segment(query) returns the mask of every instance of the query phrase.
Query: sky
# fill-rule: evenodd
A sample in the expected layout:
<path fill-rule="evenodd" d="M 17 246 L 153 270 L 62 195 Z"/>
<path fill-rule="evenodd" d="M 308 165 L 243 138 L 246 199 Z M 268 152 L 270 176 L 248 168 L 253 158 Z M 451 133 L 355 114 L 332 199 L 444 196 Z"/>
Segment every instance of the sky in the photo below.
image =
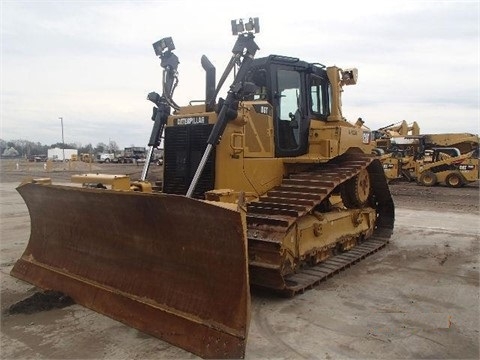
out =
<path fill-rule="evenodd" d="M 218 81 L 228 61 L 236 38 L 231 33 L 231 19 L 255 17 L 260 18 L 260 33 L 255 36 L 260 49 L 255 56 L 260 57 L 276 54 L 297 57 L 305 61 L 359 69 L 358 85 L 346 87 L 342 99 L 344 116 L 353 123 L 360 116 L 369 128 L 375 129 L 406 120 L 409 124 L 416 120 L 422 133 L 450 133 L 465 132 L 478 134 L 480 126 L 479 97 L 480 1 L 472 1 L 358 1 L 298 0 L 290 2 L 244 0 L 240 1 L 216 0 L 99 1 L 17 1 L 0 0 L 1 24 L 0 138 L 7 141 L 21 139 L 49 145 L 62 141 L 62 117 L 65 143 L 75 143 L 80 146 L 115 141 L 119 147 L 147 145 L 153 123 L 150 118 L 153 104 L 145 99 L 150 91 L 161 92 L 162 69 L 151 44 L 162 38 L 171 36 L 175 44 L 175 53 L 179 58 L 179 83 L 173 99 L 180 105 L 204 98 L 205 76 L 199 60 L 205 54 L 216 67 Z"/>

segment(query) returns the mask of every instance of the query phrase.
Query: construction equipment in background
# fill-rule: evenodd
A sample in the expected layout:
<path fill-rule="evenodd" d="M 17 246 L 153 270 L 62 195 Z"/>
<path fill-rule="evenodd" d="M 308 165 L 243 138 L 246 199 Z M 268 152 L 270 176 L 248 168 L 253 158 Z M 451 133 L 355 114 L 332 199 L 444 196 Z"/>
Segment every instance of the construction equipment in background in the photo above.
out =
<path fill-rule="evenodd" d="M 413 172 L 418 183 L 425 186 L 433 186 L 439 183 L 443 183 L 450 187 L 458 188 L 475 181 L 479 180 L 479 163 L 478 152 L 473 151 L 466 154 L 461 154 L 457 148 L 434 148 L 430 150 L 426 150 L 423 160 L 414 162 L 416 167 Z"/>
<path fill-rule="evenodd" d="M 141 178 L 133 181 L 126 175 L 82 174 L 71 179 L 84 184 L 82 188 L 34 181 L 22 184 L 17 188 L 30 210 L 31 236 L 26 250 L 12 270 L 12 275 L 41 287 L 64 292 L 81 304 L 203 357 L 212 358 L 244 358 L 250 318 L 250 287 L 259 287 L 290 296 L 303 292 L 385 246 L 394 230 L 394 207 L 381 162 L 372 153 L 373 145 L 370 132 L 348 122 L 341 113 L 341 95 L 344 86 L 357 83 L 357 70 L 304 62 L 297 58 L 277 55 L 254 59 L 258 48 L 254 38 L 259 29 L 258 18 L 231 22 L 236 39 L 231 58 L 220 80 L 216 83 L 214 65 L 203 55 L 202 65 L 206 72 L 206 93 L 204 102 L 180 107 L 172 100 L 177 80 L 178 60 L 172 38 L 164 38 L 153 45 L 163 69 L 163 93 L 152 92 L 147 97 L 153 104 L 153 126 Z M 159 147 L 164 133 L 163 189 L 148 181 L 148 172 L 154 150 Z M 235 75 L 225 98 L 217 100 L 217 95 L 234 68 Z"/>
<path fill-rule="evenodd" d="M 432 149 L 438 147 L 456 147 L 462 155 L 476 150 L 479 146 L 479 136 L 475 134 L 465 133 L 439 133 L 437 134 L 428 134 L 410 135 L 394 136 L 377 140 L 376 141 L 377 148 L 380 148 L 382 154 L 387 153 L 399 153 L 405 155 L 423 154 L 424 150 Z"/>
<path fill-rule="evenodd" d="M 80 161 L 88 163 L 92 163 L 95 162 L 95 156 L 93 154 L 89 153 L 81 153 L 80 156 Z"/>
<path fill-rule="evenodd" d="M 479 179 L 478 136 L 470 134 L 437 134 L 405 137 L 416 143 L 413 148 L 410 143 L 406 150 L 399 147 L 387 154 L 380 156 L 386 176 L 389 181 L 403 179 L 410 181 L 415 181 L 421 185 L 428 186 L 433 186 L 439 183 L 458 188 Z M 453 144 L 459 147 L 448 146 L 436 147 L 438 145 L 450 145 Z"/>
<path fill-rule="evenodd" d="M 395 139 L 400 139 L 409 136 L 415 136 L 420 135 L 420 128 L 417 122 L 410 123 L 409 125 L 405 119 L 403 121 L 386 126 L 373 131 L 372 132 L 374 140 L 376 144 L 376 149 L 379 155 L 389 151 L 392 146 L 392 141 L 395 141 Z"/>
<path fill-rule="evenodd" d="M 454 133 L 420 134 L 420 129 L 416 121 L 409 125 L 405 120 L 400 123 L 390 125 L 379 129 L 373 132 L 376 146 L 374 151 L 379 157 L 383 165 L 386 176 L 389 182 L 397 180 L 417 181 L 420 185 L 431 186 L 441 183 L 451 187 L 461 187 L 478 179 L 478 157 L 479 139 L 478 135 L 467 133 Z M 456 159 L 448 159 L 449 156 Z"/>
<path fill-rule="evenodd" d="M 461 154 L 465 154 L 474 151 L 478 151 L 479 147 L 479 137 L 477 134 L 465 133 L 440 133 L 436 134 L 422 134 L 422 145 L 425 150 L 436 148 L 445 147 L 453 147 L 459 150 Z"/>
<path fill-rule="evenodd" d="M 420 127 L 416 121 L 410 124 L 408 124 L 406 120 L 402 120 L 401 122 L 389 125 L 381 128 L 376 131 L 384 134 L 391 137 L 395 136 L 418 135 L 420 134 Z"/>

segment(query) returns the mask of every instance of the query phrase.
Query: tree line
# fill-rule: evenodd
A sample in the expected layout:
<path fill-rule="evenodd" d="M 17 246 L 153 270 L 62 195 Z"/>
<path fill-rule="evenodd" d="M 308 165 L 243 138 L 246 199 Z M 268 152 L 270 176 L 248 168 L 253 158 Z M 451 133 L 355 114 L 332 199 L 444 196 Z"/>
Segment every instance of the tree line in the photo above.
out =
<path fill-rule="evenodd" d="M 38 142 L 34 142 L 26 140 L 16 140 L 6 141 L 0 138 L 0 155 L 5 156 L 19 156 L 26 157 L 38 155 L 47 155 L 48 149 L 54 148 L 77 149 L 79 153 L 88 153 L 95 154 L 107 152 L 112 153 L 118 151 L 119 148 L 115 141 L 110 140 L 108 144 L 101 142 L 94 146 L 91 143 L 84 146 L 80 144 L 72 143 L 56 143 L 49 145 L 45 145 Z"/>

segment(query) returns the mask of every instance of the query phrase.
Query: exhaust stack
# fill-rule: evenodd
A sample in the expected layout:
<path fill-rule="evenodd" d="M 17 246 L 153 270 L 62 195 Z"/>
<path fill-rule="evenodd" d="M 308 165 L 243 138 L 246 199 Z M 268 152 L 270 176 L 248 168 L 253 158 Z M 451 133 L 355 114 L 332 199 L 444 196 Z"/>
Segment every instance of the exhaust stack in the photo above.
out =
<path fill-rule="evenodd" d="M 216 70 L 214 66 L 204 54 L 201 58 L 201 63 L 203 68 L 206 72 L 206 89 L 205 94 L 206 112 L 213 111 L 215 102 L 214 95 L 215 97 L 216 74 Z"/>

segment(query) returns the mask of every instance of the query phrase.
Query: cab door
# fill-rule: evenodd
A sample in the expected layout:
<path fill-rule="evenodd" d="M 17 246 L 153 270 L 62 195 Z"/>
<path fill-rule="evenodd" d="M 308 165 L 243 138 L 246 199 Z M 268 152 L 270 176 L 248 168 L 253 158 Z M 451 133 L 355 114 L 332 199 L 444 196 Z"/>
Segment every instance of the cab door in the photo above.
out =
<path fill-rule="evenodd" d="M 275 153 L 277 157 L 293 157 L 302 155 L 306 153 L 308 149 L 308 115 L 306 111 L 305 80 L 304 73 L 298 71 L 291 67 L 278 65 L 272 67 L 273 79 L 272 83 L 274 90 L 273 103 L 274 101 L 275 146 L 276 150 Z"/>

